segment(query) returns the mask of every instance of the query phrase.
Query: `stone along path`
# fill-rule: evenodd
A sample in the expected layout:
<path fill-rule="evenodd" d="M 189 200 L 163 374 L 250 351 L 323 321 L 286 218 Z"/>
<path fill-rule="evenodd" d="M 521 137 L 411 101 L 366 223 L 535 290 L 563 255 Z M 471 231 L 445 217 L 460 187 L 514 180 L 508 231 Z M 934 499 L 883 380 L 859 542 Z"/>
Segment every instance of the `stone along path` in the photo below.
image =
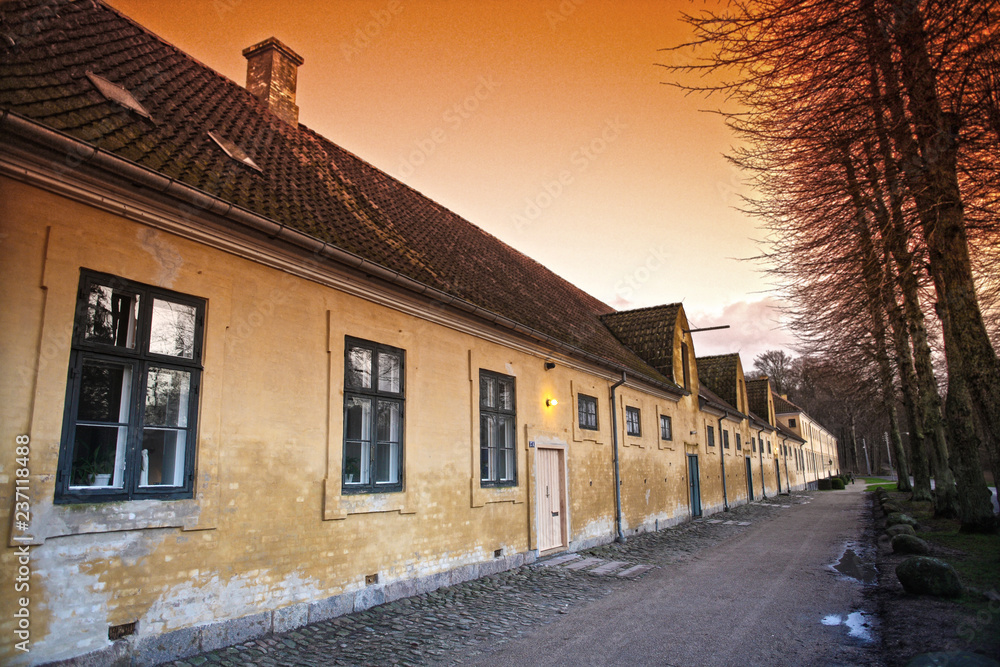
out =
<path fill-rule="evenodd" d="M 731 553 L 760 539 L 754 535 L 778 530 L 778 541 L 799 543 L 799 550 L 812 552 L 823 542 L 810 571 L 797 573 L 809 581 L 837 582 L 827 564 L 835 559 L 840 538 L 821 540 L 796 526 L 834 521 L 852 535 L 860 529 L 849 529 L 860 494 L 835 494 L 851 502 L 828 502 L 832 494 L 803 494 L 737 508 L 731 512 L 632 538 L 624 545 L 612 544 L 575 554 L 561 554 L 521 568 L 312 625 L 169 664 L 174 665 L 292 665 L 495 664 L 731 664 L 711 661 L 700 649 L 718 626 L 727 643 L 736 648 L 734 630 L 743 626 L 744 645 L 780 634 L 781 641 L 802 645 L 802 629 L 833 639 L 847 639 L 841 628 L 822 627 L 819 620 L 831 610 L 852 607 L 850 603 L 823 606 L 817 599 L 797 622 L 802 627 L 775 625 L 780 619 L 768 618 L 759 594 L 740 601 L 737 586 L 724 581 L 742 572 L 758 587 L 770 585 L 751 567 L 767 567 L 783 581 L 792 577 L 794 564 L 770 560 L 778 554 Z M 742 649 L 729 654 L 740 664 L 827 664 L 822 661 L 795 660 L 807 654 L 796 649 L 785 659 L 753 662 Z M 670 638 L 669 644 L 623 653 L 614 647 L 635 641 L 635 636 Z M 688 581 L 691 588 L 700 588 L 691 575 L 709 578 L 697 595 L 675 588 L 680 580 Z M 804 592 L 800 586 L 790 584 L 788 592 Z"/>

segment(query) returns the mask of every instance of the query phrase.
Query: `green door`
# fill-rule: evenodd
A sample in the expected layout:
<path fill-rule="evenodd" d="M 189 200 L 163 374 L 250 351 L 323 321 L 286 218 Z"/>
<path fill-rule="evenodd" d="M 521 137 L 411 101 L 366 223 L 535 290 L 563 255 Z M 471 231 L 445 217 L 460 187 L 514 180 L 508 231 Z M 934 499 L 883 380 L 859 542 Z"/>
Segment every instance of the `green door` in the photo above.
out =
<path fill-rule="evenodd" d="M 697 455 L 688 455 L 690 498 L 691 513 L 693 517 L 698 517 L 702 515 L 700 496 L 700 480 L 698 459 Z"/>

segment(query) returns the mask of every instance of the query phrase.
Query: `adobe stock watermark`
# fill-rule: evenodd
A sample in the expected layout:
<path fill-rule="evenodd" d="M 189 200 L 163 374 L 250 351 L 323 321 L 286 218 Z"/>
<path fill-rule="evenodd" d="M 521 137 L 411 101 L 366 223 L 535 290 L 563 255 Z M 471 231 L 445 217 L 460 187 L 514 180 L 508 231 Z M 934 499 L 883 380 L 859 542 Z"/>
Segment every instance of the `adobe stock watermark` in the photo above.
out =
<path fill-rule="evenodd" d="M 561 24 L 567 21 L 586 0 L 562 0 L 553 7 L 547 8 L 544 14 L 551 28 L 554 30 Z"/>
<path fill-rule="evenodd" d="M 520 231 L 538 219 L 575 181 L 576 175 L 584 173 L 594 161 L 606 152 L 628 126 L 617 117 L 606 121 L 599 135 L 579 147 L 571 153 L 569 160 L 572 169 L 561 169 L 553 179 L 543 183 L 537 193 L 524 199 L 525 204 L 521 211 L 512 215 L 511 220 L 516 230 Z"/>
<path fill-rule="evenodd" d="M 374 9 L 369 12 L 371 19 L 361 25 L 357 25 L 353 33 L 353 39 L 349 41 L 342 41 L 340 45 L 341 52 L 346 62 L 350 62 L 353 57 L 360 54 L 372 44 L 372 40 L 376 39 L 393 21 L 403 11 L 403 7 L 399 0 L 390 0 L 383 9 Z"/>
<path fill-rule="evenodd" d="M 397 173 L 399 177 L 406 178 L 410 176 L 432 156 L 440 146 L 448 140 L 449 132 L 455 132 L 480 109 L 481 105 L 490 97 L 500 84 L 491 77 L 480 76 L 473 92 L 460 101 L 445 109 L 440 116 L 445 125 L 436 127 L 425 137 L 414 142 L 414 147 L 405 158 L 402 158 Z"/>
<path fill-rule="evenodd" d="M 656 248 L 652 248 L 643 262 L 634 268 L 614 285 L 615 295 L 620 299 L 628 301 L 647 283 L 652 279 L 653 275 L 665 267 L 669 258 L 669 249 L 662 245 Z"/>

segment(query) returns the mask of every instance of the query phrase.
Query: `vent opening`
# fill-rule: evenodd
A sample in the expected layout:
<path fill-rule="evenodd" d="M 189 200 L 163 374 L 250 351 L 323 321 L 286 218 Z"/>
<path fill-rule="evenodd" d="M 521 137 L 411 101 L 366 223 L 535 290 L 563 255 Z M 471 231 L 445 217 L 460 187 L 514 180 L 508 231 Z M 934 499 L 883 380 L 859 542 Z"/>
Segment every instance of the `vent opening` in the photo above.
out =
<path fill-rule="evenodd" d="M 495 550 L 493 556 L 494 554 L 494 558 L 501 558 L 503 555 L 503 549 L 501 548 Z"/>
<path fill-rule="evenodd" d="M 135 634 L 137 629 L 137 621 L 126 623 L 109 627 L 108 632 L 108 639 L 113 641 Z"/>
<path fill-rule="evenodd" d="M 374 574 L 366 575 L 365 580 L 366 585 L 373 585 L 378 583 L 379 579 L 379 575 L 376 573 Z"/>

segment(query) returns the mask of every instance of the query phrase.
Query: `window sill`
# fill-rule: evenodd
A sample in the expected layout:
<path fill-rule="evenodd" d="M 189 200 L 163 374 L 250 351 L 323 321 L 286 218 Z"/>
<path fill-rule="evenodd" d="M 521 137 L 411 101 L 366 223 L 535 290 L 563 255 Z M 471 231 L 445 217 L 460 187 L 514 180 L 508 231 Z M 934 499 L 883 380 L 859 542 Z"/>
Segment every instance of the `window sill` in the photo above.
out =
<path fill-rule="evenodd" d="M 29 542 L 17 542 L 17 544 L 42 544 L 48 539 L 74 535 L 169 528 L 179 528 L 186 531 L 195 530 L 210 530 L 216 527 L 216 512 L 207 510 L 214 504 L 206 501 L 204 493 L 201 498 L 167 500 L 154 499 L 64 503 L 56 504 L 51 500 L 33 502 L 31 526 L 28 533 L 33 539 Z M 52 475 L 33 476 L 32 490 L 38 489 L 38 497 L 52 498 Z"/>
<path fill-rule="evenodd" d="M 335 479 L 326 481 L 326 496 L 327 500 L 324 504 L 324 520 L 345 520 L 349 515 L 374 513 L 395 512 L 402 514 L 415 514 L 416 510 L 412 509 L 409 500 L 409 494 L 405 489 L 385 492 L 366 492 L 358 491 L 343 493 L 342 484 L 338 475 Z"/>

